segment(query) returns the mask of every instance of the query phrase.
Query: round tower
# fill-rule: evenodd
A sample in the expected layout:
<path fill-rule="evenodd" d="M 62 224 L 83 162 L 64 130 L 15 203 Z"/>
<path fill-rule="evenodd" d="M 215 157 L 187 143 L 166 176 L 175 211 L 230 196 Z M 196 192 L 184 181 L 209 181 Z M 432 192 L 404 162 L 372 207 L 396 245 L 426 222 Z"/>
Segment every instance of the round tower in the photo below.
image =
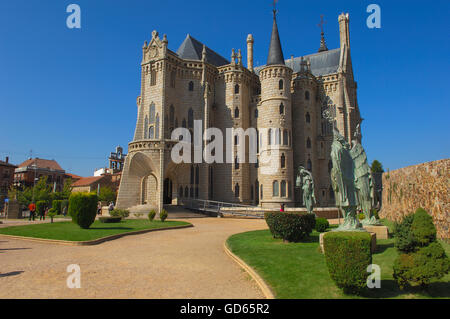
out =
<path fill-rule="evenodd" d="M 259 159 L 258 178 L 260 185 L 260 202 L 263 207 L 278 208 L 284 203 L 286 207 L 294 205 L 294 196 L 293 192 L 294 182 L 292 139 L 292 113 L 291 90 L 292 69 L 286 66 L 283 55 L 276 20 L 276 12 L 274 12 L 273 28 L 267 63 L 260 71 L 259 75 L 261 84 L 261 99 L 257 123 L 259 134 Z"/>

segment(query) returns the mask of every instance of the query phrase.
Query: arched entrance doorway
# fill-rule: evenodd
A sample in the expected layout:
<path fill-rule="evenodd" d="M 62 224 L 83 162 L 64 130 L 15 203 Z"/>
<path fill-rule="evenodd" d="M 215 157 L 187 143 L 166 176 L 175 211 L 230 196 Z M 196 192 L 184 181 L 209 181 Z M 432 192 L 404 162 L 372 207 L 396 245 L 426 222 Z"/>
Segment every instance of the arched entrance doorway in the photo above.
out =
<path fill-rule="evenodd" d="M 167 177 L 164 181 L 163 196 L 163 203 L 166 204 L 171 204 L 172 202 L 172 189 L 173 183 L 172 185 L 172 180 L 168 178 Z"/>

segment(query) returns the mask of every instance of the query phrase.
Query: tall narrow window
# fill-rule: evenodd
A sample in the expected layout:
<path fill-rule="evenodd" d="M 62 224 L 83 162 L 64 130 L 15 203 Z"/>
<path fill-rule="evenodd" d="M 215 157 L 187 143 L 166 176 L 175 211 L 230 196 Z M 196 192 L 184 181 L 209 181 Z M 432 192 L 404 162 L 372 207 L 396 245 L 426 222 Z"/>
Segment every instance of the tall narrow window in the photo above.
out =
<path fill-rule="evenodd" d="M 287 145 L 285 146 L 289 145 L 288 136 L 288 132 L 289 131 L 285 130 L 283 132 L 283 145 Z"/>
<path fill-rule="evenodd" d="M 284 87 L 284 83 L 282 79 L 280 79 L 279 84 L 279 88 L 281 91 Z"/>
<path fill-rule="evenodd" d="M 305 119 L 306 123 L 310 123 L 310 115 L 308 111 L 305 116 Z"/>
<path fill-rule="evenodd" d="M 182 123 L 182 127 L 184 128 L 188 127 L 186 125 L 186 119 L 183 119 Z"/>
<path fill-rule="evenodd" d="M 307 164 L 307 170 L 312 171 L 312 163 L 310 159 L 308 159 Z"/>
<path fill-rule="evenodd" d="M 281 197 L 286 197 L 286 181 L 282 180 L 284 181 L 281 181 L 280 188 Z"/>
<path fill-rule="evenodd" d="M 263 197 L 263 185 L 261 185 L 260 188 L 260 198 L 262 201 Z"/>
<path fill-rule="evenodd" d="M 192 108 L 190 108 L 188 112 L 188 128 L 193 128 L 194 124 L 194 112 Z"/>
<path fill-rule="evenodd" d="M 156 85 L 156 71 L 154 70 L 152 71 L 151 72 L 150 85 L 152 86 Z"/>
<path fill-rule="evenodd" d="M 273 184 L 273 197 L 278 197 L 279 195 L 279 185 L 278 181 L 274 181 Z"/>
<path fill-rule="evenodd" d="M 310 92 L 309 91 L 305 91 L 305 100 L 309 100 L 310 98 Z"/>
<path fill-rule="evenodd" d="M 240 195 L 239 196 L 240 190 L 240 188 L 238 182 L 235 186 L 235 196 L 237 199 Z"/>
<path fill-rule="evenodd" d="M 258 118 L 258 110 L 259 109 L 255 108 L 254 115 L 255 118 Z"/>
<path fill-rule="evenodd" d="M 144 125 L 144 139 L 147 139 L 148 137 L 148 118 L 149 117 L 145 116 Z"/>
<path fill-rule="evenodd" d="M 282 153 L 281 158 L 281 168 L 285 168 L 286 166 L 286 162 L 285 155 L 286 154 Z"/>
<path fill-rule="evenodd" d="M 235 168 L 236 170 L 239 169 L 239 159 L 236 155 L 235 160 Z"/>
<path fill-rule="evenodd" d="M 173 105 L 170 105 L 169 118 L 169 123 L 167 123 L 169 126 L 173 127 L 174 125 L 174 116 L 175 112 L 174 107 Z"/>
<path fill-rule="evenodd" d="M 277 128 L 275 131 L 275 145 L 281 145 L 281 129 Z"/>
<path fill-rule="evenodd" d="M 240 88 L 238 84 L 236 84 L 235 87 L 235 94 L 239 94 Z"/>
<path fill-rule="evenodd" d="M 159 114 L 157 114 L 156 117 L 155 133 L 155 138 L 158 139 L 159 139 L 160 133 L 159 135 L 160 130 L 160 126 L 159 121 L 160 123 Z"/>
<path fill-rule="evenodd" d="M 155 107 L 154 103 L 151 103 L 149 110 L 150 124 L 153 124 L 155 121 Z"/>
<path fill-rule="evenodd" d="M 285 112 L 284 104 L 282 102 L 279 107 L 279 112 L 280 114 L 284 114 Z"/>
<path fill-rule="evenodd" d="M 235 118 L 239 118 L 239 109 L 237 106 L 234 111 L 234 116 Z"/>
<path fill-rule="evenodd" d="M 149 139 L 154 139 L 154 126 L 151 126 L 149 129 Z"/>
<path fill-rule="evenodd" d="M 191 80 L 189 83 L 189 86 L 188 87 L 189 91 L 193 91 L 194 89 L 194 84 Z"/>
<path fill-rule="evenodd" d="M 309 137 L 308 136 L 306 146 L 309 150 L 311 147 L 311 141 Z"/>

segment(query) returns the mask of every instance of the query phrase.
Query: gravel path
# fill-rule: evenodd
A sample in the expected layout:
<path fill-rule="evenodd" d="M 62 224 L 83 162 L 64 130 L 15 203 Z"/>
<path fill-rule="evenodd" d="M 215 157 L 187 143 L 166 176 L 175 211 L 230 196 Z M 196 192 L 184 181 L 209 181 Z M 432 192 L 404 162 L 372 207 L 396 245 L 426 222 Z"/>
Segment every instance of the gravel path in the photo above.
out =
<path fill-rule="evenodd" d="M 209 218 L 185 219 L 195 225 L 193 228 L 156 232 L 124 237 L 120 239 L 94 246 L 66 246 L 0 238 L 0 298 L 264 298 L 254 281 L 231 260 L 223 250 L 223 243 L 231 234 L 267 228 L 265 220 L 248 220 Z M 68 264 L 78 264 L 81 268 L 81 289 L 67 289 L 66 280 L 70 274 L 65 271 Z"/>

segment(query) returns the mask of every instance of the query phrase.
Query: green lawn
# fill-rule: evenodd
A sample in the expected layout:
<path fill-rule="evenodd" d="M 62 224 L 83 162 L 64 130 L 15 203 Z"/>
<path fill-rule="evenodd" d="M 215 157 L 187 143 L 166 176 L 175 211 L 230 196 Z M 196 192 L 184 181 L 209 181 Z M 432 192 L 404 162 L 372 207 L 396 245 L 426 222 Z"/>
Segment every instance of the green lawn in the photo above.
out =
<path fill-rule="evenodd" d="M 117 234 L 141 230 L 148 229 L 156 229 L 160 228 L 181 226 L 191 224 L 183 221 L 164 221 L 166 222 L 156 221 L 150 222 L 147 220 L 137 219 L 123 220 L 119 223 L 101 223 L 99 220 L 94 222 L 89 229 L 83 229 L 73 222 L 60 222 L 19 226 L 14 226 L 0 229 L 0 234 L 39 238 L 73 241 L 86 241 L 93 240 Z"/>
<path fill-rule="evenodd" d="M 329 275 L 324 256 L 320 251 L 319 244 L 319 233 L 313 232 L 309 240 L 299 243 L 285 243 L 280 239 L 273 239 L 269 230 L 254 231 L 233 235 L 227 241 L 231 250 L 259 273 L 264 280 L 270 285 L 277 298 L 287 299 L 308 298 L 426 298 L 434 297 L 439 298 L 450 298 L 450 274 L 439 281 L 430 285 L 429 291 L 424 293 L 417 290 L 400 291 L 392 276 L 392 266 L 397 254 L 393 239 L 377 240 L 377 250 L 373 255 L 373 263 L 381 266 L 381 288 L 368 290 L 363 296 L 351 296 L 345 295 L 335 285 Z M 450 244 L 442 243 L 448 255 L 450 256 Z"/>

